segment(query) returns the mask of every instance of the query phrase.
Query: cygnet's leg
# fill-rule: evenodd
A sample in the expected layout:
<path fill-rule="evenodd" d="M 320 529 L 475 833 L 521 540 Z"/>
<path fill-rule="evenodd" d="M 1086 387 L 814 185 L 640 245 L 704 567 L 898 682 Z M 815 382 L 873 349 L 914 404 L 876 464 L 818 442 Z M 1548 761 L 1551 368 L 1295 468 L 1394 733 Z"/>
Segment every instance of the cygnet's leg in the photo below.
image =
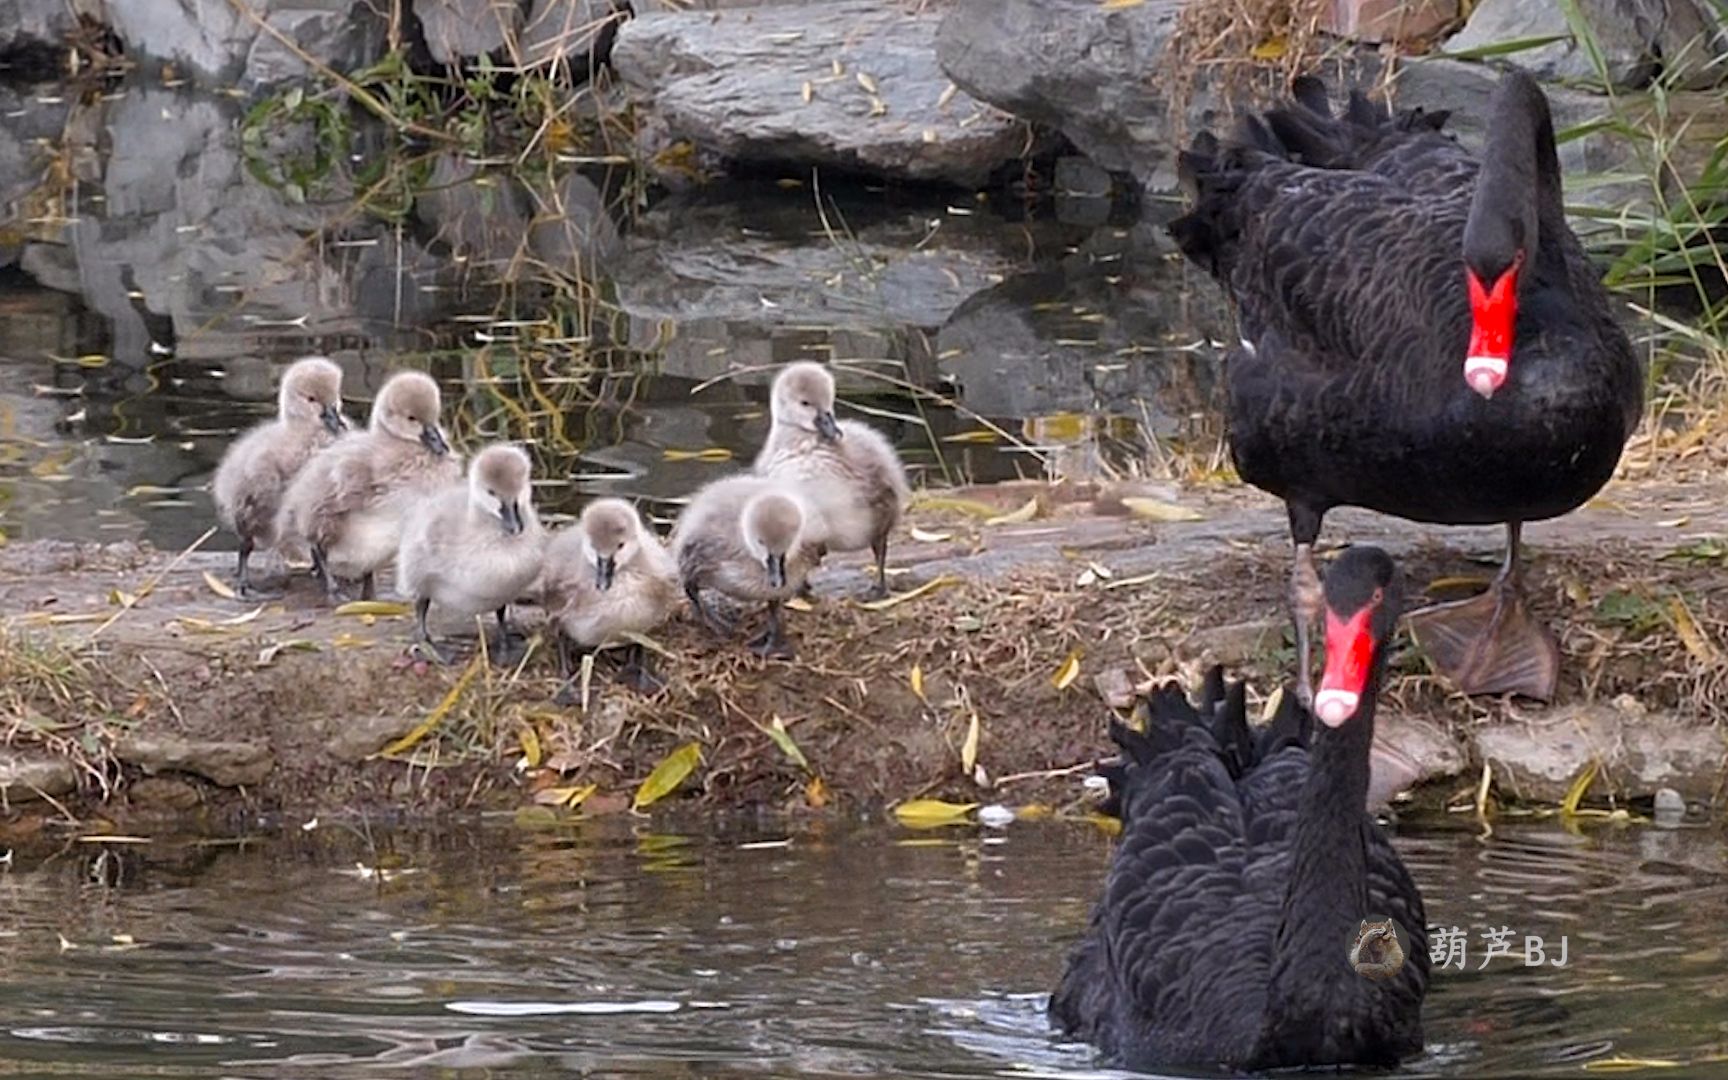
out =
<path fill-rule="evenodd" d="M 886 576 L 886 561 L 889 535 L 885 532 L 872 540 L 871 548 L 876 560 L 876 584 L 866 593 L 866 599 L 871 601 L 885 599 L 889 594 Z"/>
<path fill-rule="evenodd" d="M 639 643 L 633 643 L 625 653 L 624 661 L 620 667 L 617 676 L 620 682 L 641 693 L 651 695 L 665 689 L 666 683 L 649 666 L 646 649 Z"/>
<path fill-rule="evenodd" d="M 514 643 L 507 621 L 507 605 L 498 607 L 495 613 L 497 627 L 495 636 L 488 646 L 493 665 L 503 667 L 512 667 L 521 661 L 526 646 L 519 646 Z"/>
<path fill-rule="evenodd" d="M 360 600 L 369 601 L 376 599 L 375 574 L 369 570 L 361 579 L 361 587 Z"/>
<path fill-rule="evenodd" d="M 249 560 L 256 549 L 255 541 L 249 537 L 243 537 L 238 552 L 236 578 L 236 590 L 239 596 L 246 598 L 275 598 L 283 595 L 283 591 L 261 588 L 253 582 L 250 575 Z"/>
<path fill-rule="evenodd" d="M 722 619 L 706 605 L 702 599 L 700 588 L 694 582 L 685 584 L 685 592 L 699 621 L 706 625 L 711 632 L 720 637 L 729 637 L 736 628 Z"/>
<path fill-rule="evenodd" d="M 415 650 L 427 655 L 441 665 L 451 664 L 451 657 L 433 639 L 428 626 L 428 618 L 431 601 L 429 597 L 421 597 L 416 600 L 415 609 L 416 623 Z"/>
<path fill-rule="evenodd" d="M 320 546 L 315 544 L 310 547 L 315 575 L 322 581 L 328 603 L 337 604 L 341 599 L 341 590 L 329 566 L 327 552 Z"/>
<path fill-rule="evenodd" d="M 781 620 L 781 602 L 771 601 L 767 605 L 768 625 L 765 631 L 748 642 L 748 647 L 757 654 L 766 658 L 785 659 L 789 660 L 795 657 L 795 651 L 784 636 Z"/>

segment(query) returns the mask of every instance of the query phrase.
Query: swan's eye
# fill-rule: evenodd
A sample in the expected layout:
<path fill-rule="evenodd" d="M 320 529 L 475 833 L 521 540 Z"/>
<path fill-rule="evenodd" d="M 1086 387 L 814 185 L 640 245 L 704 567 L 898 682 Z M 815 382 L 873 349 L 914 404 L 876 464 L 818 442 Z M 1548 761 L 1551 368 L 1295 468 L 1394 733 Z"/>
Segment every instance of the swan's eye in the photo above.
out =
<path fill-rule="evenodd" d="M 1377 606 L 1384 601 L 1384 588 L 1377 586 L 1374 591 L 1370 599 L 1370 604 Z"/>

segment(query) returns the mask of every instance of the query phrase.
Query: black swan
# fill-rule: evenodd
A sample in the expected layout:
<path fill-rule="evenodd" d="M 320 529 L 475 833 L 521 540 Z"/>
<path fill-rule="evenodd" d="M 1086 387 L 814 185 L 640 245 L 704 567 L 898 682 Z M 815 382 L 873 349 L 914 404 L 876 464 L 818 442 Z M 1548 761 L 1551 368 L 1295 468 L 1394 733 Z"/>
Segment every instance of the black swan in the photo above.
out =
<path fill-rule="evenodd" d="M 1173 1066 L 1246 1068 L 1394 1063 L 1422 1050 L 1421 1008 L 1431 967 L 1422 898 L 1395 851 L 1365 809 L 1376 696 L 1398 610 L 1403 578 L 1380 549 L 1352 546 L 1336 560 L 1325 580 L 1326 666 L 1313 711 L 1324 725 L 1312 733 L 1311 713 L 1287 693 L 1273 722 L 1255 735 L 1247 725 L 1242 684 L 1225 688 L 1221 668 L 1210 672 L 1198 714 L 1173 684 L 1142 702 L 1143 734 L 1114 721 L 1110 732 L 1123 752 L 1121 764 L 1103 767 L 1111 789 L 1103 809 L 1123 825 L 1103 893 L 1048 1008 L 1060 1028 L 1097 1046 L 1112 1062 L 1136 1069 Z M 1368 978 L 1349 962 L 1364 919 L 1392 918 L 1408 937 L 1409 957 L 1391 978 Z"/>
<path fill-rule="evenodd" d="M 1518 577 L 1521 524 L 1566 514 L 1592 497 L 1609 479 L 1642 411 L 1643 374 L 1631 344 L 1612 316 L 1608 297 L 1565 217 L 1548 99 L 1530 76 L 1512 69 L 1500 79 L 1481 162 L 1440 131 L 1447 115 L 1408 109 L 1394 115 L 1354 91 L 1342 116 L 1331 115 L 1324 85 L 1310 76 L 1295 80 L 1292 103 L 1245 121 L 1229 146 L 1203 132 L 1182 156 L 1179 170 L 1194 202 L 1169 228 L 1182 252 L 1221 283 L 1237 310 L 1242 346 L 1230 352 L 1228 422 L 1233 460 L 1244 481 L 1285 499 L 1295 548 L 1292 594 L 1299 652 L 1299 693 L 1308 700 L 1311 625 L 1318 615 L 1319 585 L 1311 551 L 1327 510 L 1349 504 L 1429 524 L 1506 524 L 1506 561 L 1486 594 L 1412 614 L 1417 640 L 1438 669 L 1468 694 L 1513 692 L 1544 700 L 1552 696 L 1560 666 L 1557 643 L 1523 606 Z"/>

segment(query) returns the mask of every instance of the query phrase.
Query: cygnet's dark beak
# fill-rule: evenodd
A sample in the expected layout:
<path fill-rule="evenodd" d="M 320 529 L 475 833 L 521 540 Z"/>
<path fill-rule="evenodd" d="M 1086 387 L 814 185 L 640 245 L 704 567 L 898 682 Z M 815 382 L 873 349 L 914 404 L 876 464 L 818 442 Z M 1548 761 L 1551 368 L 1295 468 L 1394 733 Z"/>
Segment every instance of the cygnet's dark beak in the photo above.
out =
<path fill-rule="evenodd" d="M 346 429 L 346 422 L 341 412 L 339 403 L 330 403 L 322 407 L 320 414 L 320 419 L 329 432 L 334 435 L 341 435 Z"/>
<path fill-rule="evenodd" d="M 769 553 L 766 558 L 765 562 L 769 584 L 772 588 L 779 589 L 784 587 L 786 582 L 786 556 L 782 554 Z"/>
<path fill-rule="evenodd" d="M 523 530 L 524 526 L 518 502 L 510 501 L 502 504 L 500 508 L 500 516 L 506 535 L 519 535 Z"/>
<path fill-rule="evenodd" d="M 831 442 L 840 441 L 842 434 L 835 417 L 831 411 L 826 410 L 816 413 L 815 424 L 818 435 L 824 441 Z"/>
<path fill-rule="evenodd" d="M 434 425 L 422 425 L 420 440 L 423 445 L 435 455 L 444 457 L 449 451 L 449 447 L 441 431 Z"/>
<path fill-rule="evenodd" d="M 614 582 L 616 570 L 616 561 L 614 556 L 602 555 L 596 557 L 596 583 L 599 589 L 603 591 L 609 590 Z"/>

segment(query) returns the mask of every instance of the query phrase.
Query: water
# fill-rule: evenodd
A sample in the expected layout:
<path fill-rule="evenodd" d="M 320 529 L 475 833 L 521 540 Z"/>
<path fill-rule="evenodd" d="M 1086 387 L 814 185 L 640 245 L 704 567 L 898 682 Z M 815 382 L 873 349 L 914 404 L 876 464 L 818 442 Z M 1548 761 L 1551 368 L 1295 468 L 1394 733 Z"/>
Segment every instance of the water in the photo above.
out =
<path fill-rule="evenodd" d="M 30 1075 L 244 1077 L 273 1075 L 606 1076 L 1089 1076 L 1089 1053 L 1053 1038 L 1040 1011 L 1105 869 L 1109 840 L 1086 824 L 1021 825 L 999 833 L 804 826 L 791 832 L 712 822 L 679 834 L 598 821 L 556 830 L 477 829 L 376 838 L 376 850 L 334 826 L 237 843 L 189 842 L 21 853 L 0 879 L 0 939 L 7 975 L 0 989 L 0 1060 Z M 1615 1055 L 1686 1063 L 1684 1077 L 1728 1077 L 1728 1016 L 1728 964 L 1721 949 L 1724 843 L 1716 832 L 1633 829 L 1570 834 L 1553 827 L 1501 828 L 1487 841 L 1454 829 L 1399 837 L 1434 923 L 1469 933 L 1468 972 L 1437 970 L 1426 1009 L 1427 1054 L 1402 1070 L 1412 1076 L 1569 1076 Z M 1480 931 L 1501 926 L 1569 945 L 1566 967 L 1525 968 L 1521 954 L 1480 967 Z M 357 867 L 386 865 L 384 881 Z"/>
<path fill-rule="evenodd" d="M 0 526 L 11 538 L 146 539 L 171 550 L 190 542 L 211 522 L 206 485 L 234 431 L 269 413 L 279 366 L 309 352 L 336 357 L 356 417 L 392 368 L 430 369 L 447 387 L 447 421 L 464 445 L 505 437 L 533 442 L 542 503 L 557 517 L 593 494 L 616 494 L 664 505 L 750 457 L 765 432 L 768 367 L 801 358 L 841 364 L 842 413 L 875 422 L 902 448 L 921 482 L 938 485 L 1048 472 L 1083 476 L 1143 464 L 1149 436 L 1183 436 L 1213 402 L 1213 370 L 1186 275 L 1157 225 L 1096 202 L 1027 209 L 1008 196 L 892 191 L 828 181 L 819 200 L 808 174 L 713 186 L 684 196 L 645 195 L 623 170 L 575 162 L 523 173 L 449 154 L 408 158 L 362 129 L 351 158 L 305 180 L 315 153 L 293 128 L 246 140 L 243 104 L 221 95 L 135 84 L 103 93 L 0 88 L 0 202 L 11 214 L 0 238 Z"/>

